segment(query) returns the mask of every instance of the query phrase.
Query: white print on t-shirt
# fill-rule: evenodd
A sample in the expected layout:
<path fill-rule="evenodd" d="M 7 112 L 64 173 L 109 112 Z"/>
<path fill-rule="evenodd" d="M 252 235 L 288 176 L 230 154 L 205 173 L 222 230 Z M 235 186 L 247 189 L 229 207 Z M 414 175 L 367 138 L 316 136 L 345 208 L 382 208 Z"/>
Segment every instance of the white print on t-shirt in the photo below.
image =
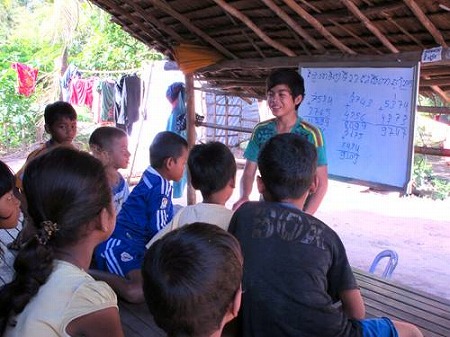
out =
<path fill-rule="evenodd" d="M 312 245 L 325 250 L 322 225 L 318 223 L 312 223 L 297 213 L 291 212 L 287 210 L 278 211 L 261 209 L 255 217 L 255 223 L 252 234 L 252 238 L 258 238 L 262 239 L 271 237 L 272 235 L 276 235 L 285 241 L 298 241 L 304 244 Z"/>

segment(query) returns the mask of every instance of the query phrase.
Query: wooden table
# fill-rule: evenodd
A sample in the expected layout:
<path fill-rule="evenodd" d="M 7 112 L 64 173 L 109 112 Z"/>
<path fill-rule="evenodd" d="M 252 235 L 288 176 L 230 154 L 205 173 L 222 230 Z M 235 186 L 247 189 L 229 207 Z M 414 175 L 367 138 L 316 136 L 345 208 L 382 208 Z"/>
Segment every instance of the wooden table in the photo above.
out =
<path fill-rule="evenodd" d="M 409 322 L 418 326 L 423 333 L 425 337 L 450 337 L 450 300 L 444 299 L 410 287 L 402 285 L 387 279 L 384 279 L 364 271 L 353 269 L 356 278 L 361 289 L 361 291 L 366 307 L 366 315 L 369 317 L 376 317 L 385 316 L 395 320 L 399 320 Z"/>

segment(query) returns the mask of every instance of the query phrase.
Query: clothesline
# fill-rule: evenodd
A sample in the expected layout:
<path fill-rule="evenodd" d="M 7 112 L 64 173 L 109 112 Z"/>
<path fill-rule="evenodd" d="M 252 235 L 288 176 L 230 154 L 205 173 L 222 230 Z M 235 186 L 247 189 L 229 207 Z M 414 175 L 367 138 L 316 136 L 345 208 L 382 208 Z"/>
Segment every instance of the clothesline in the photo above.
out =
<path fill-rule="evenodd" d="M 78 69 L 76 70 L 82 73 L 86 73 L 103 74 L 107 74 L 126 73 L 132 73 L 140 70 L 143 68 L 131 68 L 133 69 L 121 70 L 110 70 L 112 71 L 106 70 L 84 70 Z"/>

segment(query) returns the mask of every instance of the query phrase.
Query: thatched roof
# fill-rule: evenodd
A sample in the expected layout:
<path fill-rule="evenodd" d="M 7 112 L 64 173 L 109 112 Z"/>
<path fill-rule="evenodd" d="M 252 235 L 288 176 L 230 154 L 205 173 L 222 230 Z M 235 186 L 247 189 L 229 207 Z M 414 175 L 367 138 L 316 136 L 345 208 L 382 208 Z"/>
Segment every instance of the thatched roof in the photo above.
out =
<path fill-rule="evenodd" d="M 177 59 L 179 63 L 194 61 L 197 56 L 183 49 L 176 58 L 177 46 L 193 45 L 202 47 L 209 52 L 220 54 L 224 59 L 215 64 L 195 70 L 194 78 L 207 80 L 210 86 L 231 92 L 258 97 L 264 97 L 264 82 L 268 72 L 273 68 L 283 66 L 296 68 L 300 63 L 354 61 L 382 62 L 395 60 L 420 60 L 423 50 L 443 46 L 443 61 L 424 64 L 421 68 L 420 90 L 422 94 L 436 93 L 443 98 L 450 90 L 450 0 L 207 0 L 92 0 L 90 1 L 111 14 L 114 21 L 133 36 L 171 59 Z M 214 55 L 206 57 L 214 60 Z"/>

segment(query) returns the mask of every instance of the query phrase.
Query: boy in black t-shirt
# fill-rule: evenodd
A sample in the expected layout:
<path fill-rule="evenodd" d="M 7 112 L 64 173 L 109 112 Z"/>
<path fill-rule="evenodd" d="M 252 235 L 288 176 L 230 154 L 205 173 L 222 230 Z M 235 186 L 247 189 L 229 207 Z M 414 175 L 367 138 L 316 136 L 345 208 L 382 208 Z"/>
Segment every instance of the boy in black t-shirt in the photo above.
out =
<path fill-rule="evenodd" d="M 241 242 L 244 258 L 243 295 L 240 315 L 240 332 L 243 337 L 285 336 L 332 337 L 418 337 L 422 335 L 418 328 L 408 323 L 392 321 L 387 318 L 365 319 L 365 310 L 362 298 L 347 258 L 344 246 L 336 233 L 324 223 L 301 210 L 309 193 L 314 193 L 317 182 L 316 172 L 317 156 L 314 146 L 298 135 L 286 133 L 274 136 L 263 147 L 258 158 L 258 165 L 261 176 L 257 178 L 258 189 L 266 201 L 260 202 L 247 202 L 236 211 L 230 223 L 229 231 Z M 342 301 L 342 308 L 335 305 L 337 301 Z"/>

